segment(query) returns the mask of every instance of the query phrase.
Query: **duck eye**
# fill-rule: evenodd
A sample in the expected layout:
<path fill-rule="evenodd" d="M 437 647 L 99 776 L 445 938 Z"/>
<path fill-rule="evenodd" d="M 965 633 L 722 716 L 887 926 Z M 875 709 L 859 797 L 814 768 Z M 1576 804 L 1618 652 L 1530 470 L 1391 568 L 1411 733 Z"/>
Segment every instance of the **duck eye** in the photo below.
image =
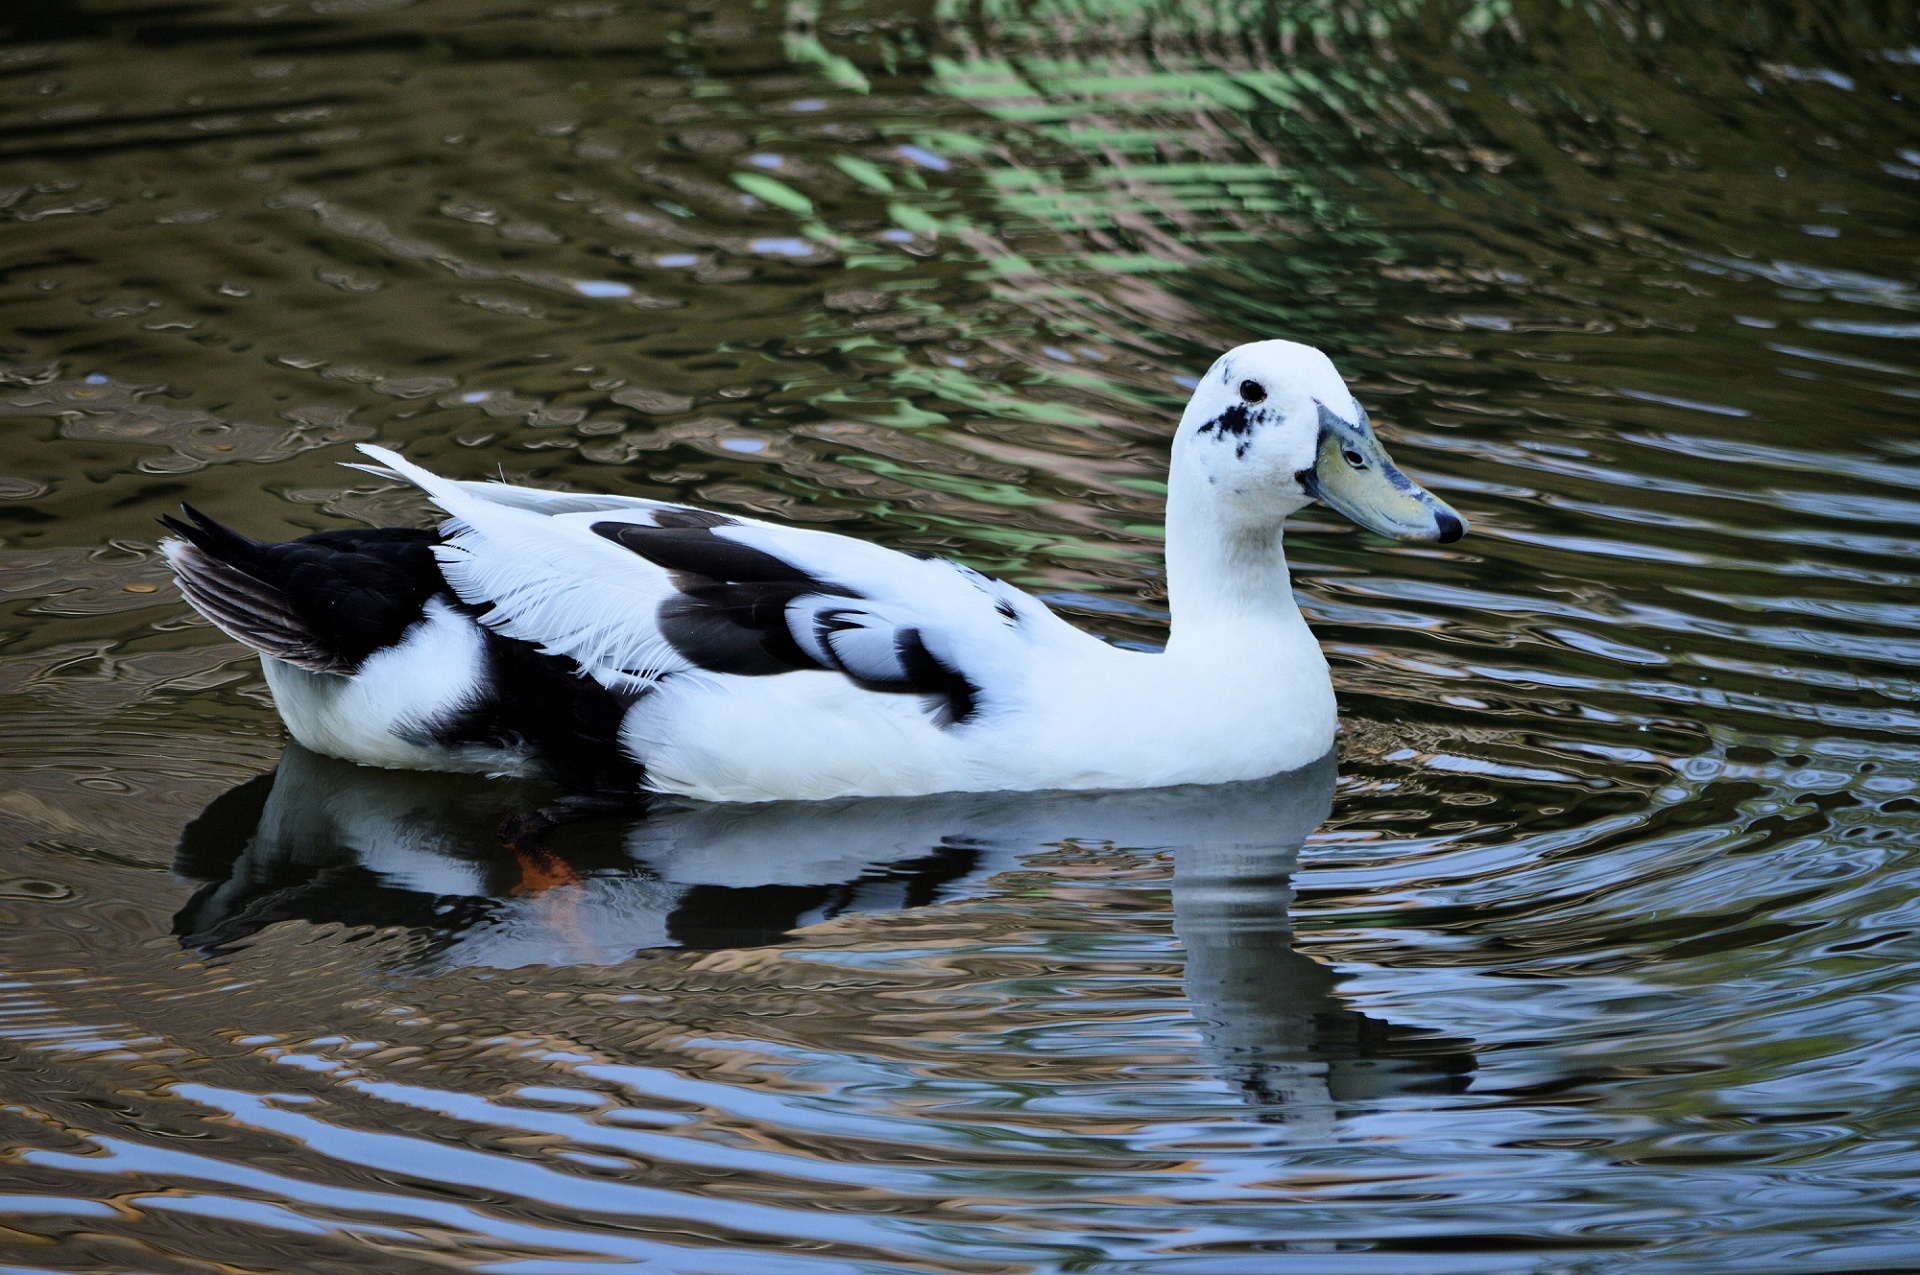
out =
<path fill-rule="evenodd" d="M 1359 469 L 1365 467 L 1365 458 L 1356 450 L 1349 448 L 1343 451 L 1343 458 L 1352 468 Z"/>
<path fill-rule="evenodd" d="M 1248 403 L 1258 403 L 1264 400 L 1267 395 L 1265 388 L 1258 381 L 1246 380 L 1239 385 L 1239 391 L 1243 400 Z"/>

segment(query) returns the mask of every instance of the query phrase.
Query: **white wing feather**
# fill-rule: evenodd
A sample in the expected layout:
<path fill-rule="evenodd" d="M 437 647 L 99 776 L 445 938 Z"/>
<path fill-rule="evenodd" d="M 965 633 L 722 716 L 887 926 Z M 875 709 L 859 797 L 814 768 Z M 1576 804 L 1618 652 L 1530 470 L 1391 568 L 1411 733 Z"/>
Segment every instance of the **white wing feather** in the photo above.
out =
<path fill-rule="evenodd" d="M 695 667 L 661 636 L 659 605 L 676 591 L 668 571 L 592 531 L 595 524 L 611 521 L 653 526 L 656 512 L 685 507 L 633 497 L 595 496 L 441 478 L 384 449 L 364 444 L 359 449 L 419 488 L 449 515 L 445 542 L 434 550 L 449 583 L 465 603 L 493 608 L 481 620 L 503 635 L 532 642 L 549 654 L 567 656 L 601 681 L 632 679 L 644 684 L 668 672 Z M 1091 640 L 1030 596 L 953 562 L 911 556 L 838 534 L 734 518 L 709 532 L 769 555 L 814 579 L 858 594 L 805 593 L 788 606 L 788 626 L 801 650 L 827 668 L 839 668 L 864 681 L 887 682 L 905 678 L 901 637 L 911 629 L 934 658 L 985 691 L 1017 681 L 1036 643 Z"/>
<path fill-rule="evenodd" d="M 361 450 L 425 492 L 449 517 L 445 541 L 434 550 L 447 581 L 464 603 L 492 608 L 481 620 L 502 635 L 535 643 L 544 653 L 566 656 L 597 677 L 650 681 L 669 671 L 691 667 L 661 636 L 655 620 L 660 601 L 673 590 L 666 572 L 614 544 L 553 517 L 489 499 L 470 490 L 493 484 L 466 484 L 443 479 L 384 449 L 363 444 Z"/>

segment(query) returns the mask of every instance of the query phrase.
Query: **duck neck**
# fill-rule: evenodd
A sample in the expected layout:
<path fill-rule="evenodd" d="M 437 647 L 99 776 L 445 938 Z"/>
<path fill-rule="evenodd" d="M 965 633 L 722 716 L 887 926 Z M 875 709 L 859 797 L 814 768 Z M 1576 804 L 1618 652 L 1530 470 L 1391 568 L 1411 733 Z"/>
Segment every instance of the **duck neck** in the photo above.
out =
<path fill-rule="evenodd" d="M 1166 527 L 1166 571 L 1173 625 L 1168 650 L 1211 632 L 1265 628 L 1305 629 L 1293 596 L 1278 517 L 1252 526 L 1226 517 L 1201 478 L 1202 490 L 1192 490 L 1193 483 L 1176 483 L 1170 488 Z"/>

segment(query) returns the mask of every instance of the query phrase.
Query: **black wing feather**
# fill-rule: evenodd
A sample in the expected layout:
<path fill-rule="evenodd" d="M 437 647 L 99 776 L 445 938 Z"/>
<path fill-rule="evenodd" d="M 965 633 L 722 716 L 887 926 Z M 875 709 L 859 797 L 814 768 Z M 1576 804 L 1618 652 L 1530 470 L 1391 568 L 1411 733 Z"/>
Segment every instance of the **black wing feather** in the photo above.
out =
<path fill-rule="evenodd" d="M 167 516 L 160 520 L 188 544 L 172 561 L 182 591 L 198 610 L 229 635 L 273 657 L 316 671 L 351 674 L 371 653 L 394 644 L 420 617 L 429 598 L 448 591 L 431 548 L 441 540 L 436 531 L 397 528 L 322 532 L 285 543 L 263 543 L 234 532 L 194 508 L 182 506 L 189 522 Z"/>
<path fill-rule="evenodd" d="M 756 548 L 712 534 L 713 527 L 680 525 L 654 526 L 617 522 L 593 523 L 592 531 L 669 571 L 725 582 L 784 583 L 810 586 L 809 591 L 835 591 L 784 560 Z"/>
<path fill-rule="evenodd" d="M 656 617 L 663 637 L 685 658 L 706 671 L 755 677 L 823 667 L 843 673 L 867 690 L 923 695 L 942 726 L 965 722 L 976 711 L 979 688 L 932 655 L 918 629 L 902 628 L 893 635 L 896 672 L 876 677 L 874 669 L 820 664 L 795 641 L 788 620 L 790 603 L 803 596 L 862 597 L 857 591 L 813 576 L 783 558 L 712 532 L 734 521 L 698 511 L 674 509 L 655 514 L 659 526 L 607 521 L 591 525 L 594 532 L 669 571 L 676 592 L 662 602 Z M 863 625 L 835 610 L 816 617 L 825 630 L 821 647 L 837 656 L 830 632 Z"/>
<path fill-rule="evenodd" d="M 735 525 L 733 520 L 696 510 L 669 509 L 655 515 L 661 527 L 611 521 L 592 524 L 592 531 L 667 570 L 677 591 L 662 602 L 656 617 L 662 635 L 679 654 L 706 671 L 747 676 L 762 676 L 823 667 L 798 647 L 786 622 L 787 608 L 794 599 L 806 595 L 857 596 L 850 590 L 816 578 L 773 554 L 712 534 L 715 527 Z"/>

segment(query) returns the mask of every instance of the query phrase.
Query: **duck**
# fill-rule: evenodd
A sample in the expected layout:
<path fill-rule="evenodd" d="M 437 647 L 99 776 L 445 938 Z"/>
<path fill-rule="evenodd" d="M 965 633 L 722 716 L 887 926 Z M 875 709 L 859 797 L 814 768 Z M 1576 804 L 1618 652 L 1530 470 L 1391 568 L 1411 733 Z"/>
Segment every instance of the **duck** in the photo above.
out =
<path fill-rule="evenodd" d="M 1326 353 L 1302 343 L 1267 339 L 1224 352 L 1195 385 L 1172 441 L 1165 520 L 1165 579 L 1171 624 L 1164 650 L 1124 648 L 1078 628 L 1032 595 L 953 560 L 891 549 L 853 537 L 640 497 L 575 493 L 438 476 L 388 448 L 363 443 L 361 468 L 412 484 L 445 516 L 438 528 L 331 530 L 276 544 L 253 540 L 186 506 L 160 547 L 186 600 L 216 628 L 259 653 L 274 703 L 292 739 L 313 752 L 365 765 L 542 778 L 564 792 L 556 810 L 585 814 L 666 794 L 712 802 L 808 801 L 968 792 L 1151 788 L 1250 781 L 1302 768 L 1332 749 L 1338 713 L 1327 661 L 1294 600 L 1282 541 L 1286 517 L 1317 500 L 1368 530 L 1406 542 L 1454 543 L 1467 531 L 1464 518 L 1393 464 L 1361 405 Z"/>

